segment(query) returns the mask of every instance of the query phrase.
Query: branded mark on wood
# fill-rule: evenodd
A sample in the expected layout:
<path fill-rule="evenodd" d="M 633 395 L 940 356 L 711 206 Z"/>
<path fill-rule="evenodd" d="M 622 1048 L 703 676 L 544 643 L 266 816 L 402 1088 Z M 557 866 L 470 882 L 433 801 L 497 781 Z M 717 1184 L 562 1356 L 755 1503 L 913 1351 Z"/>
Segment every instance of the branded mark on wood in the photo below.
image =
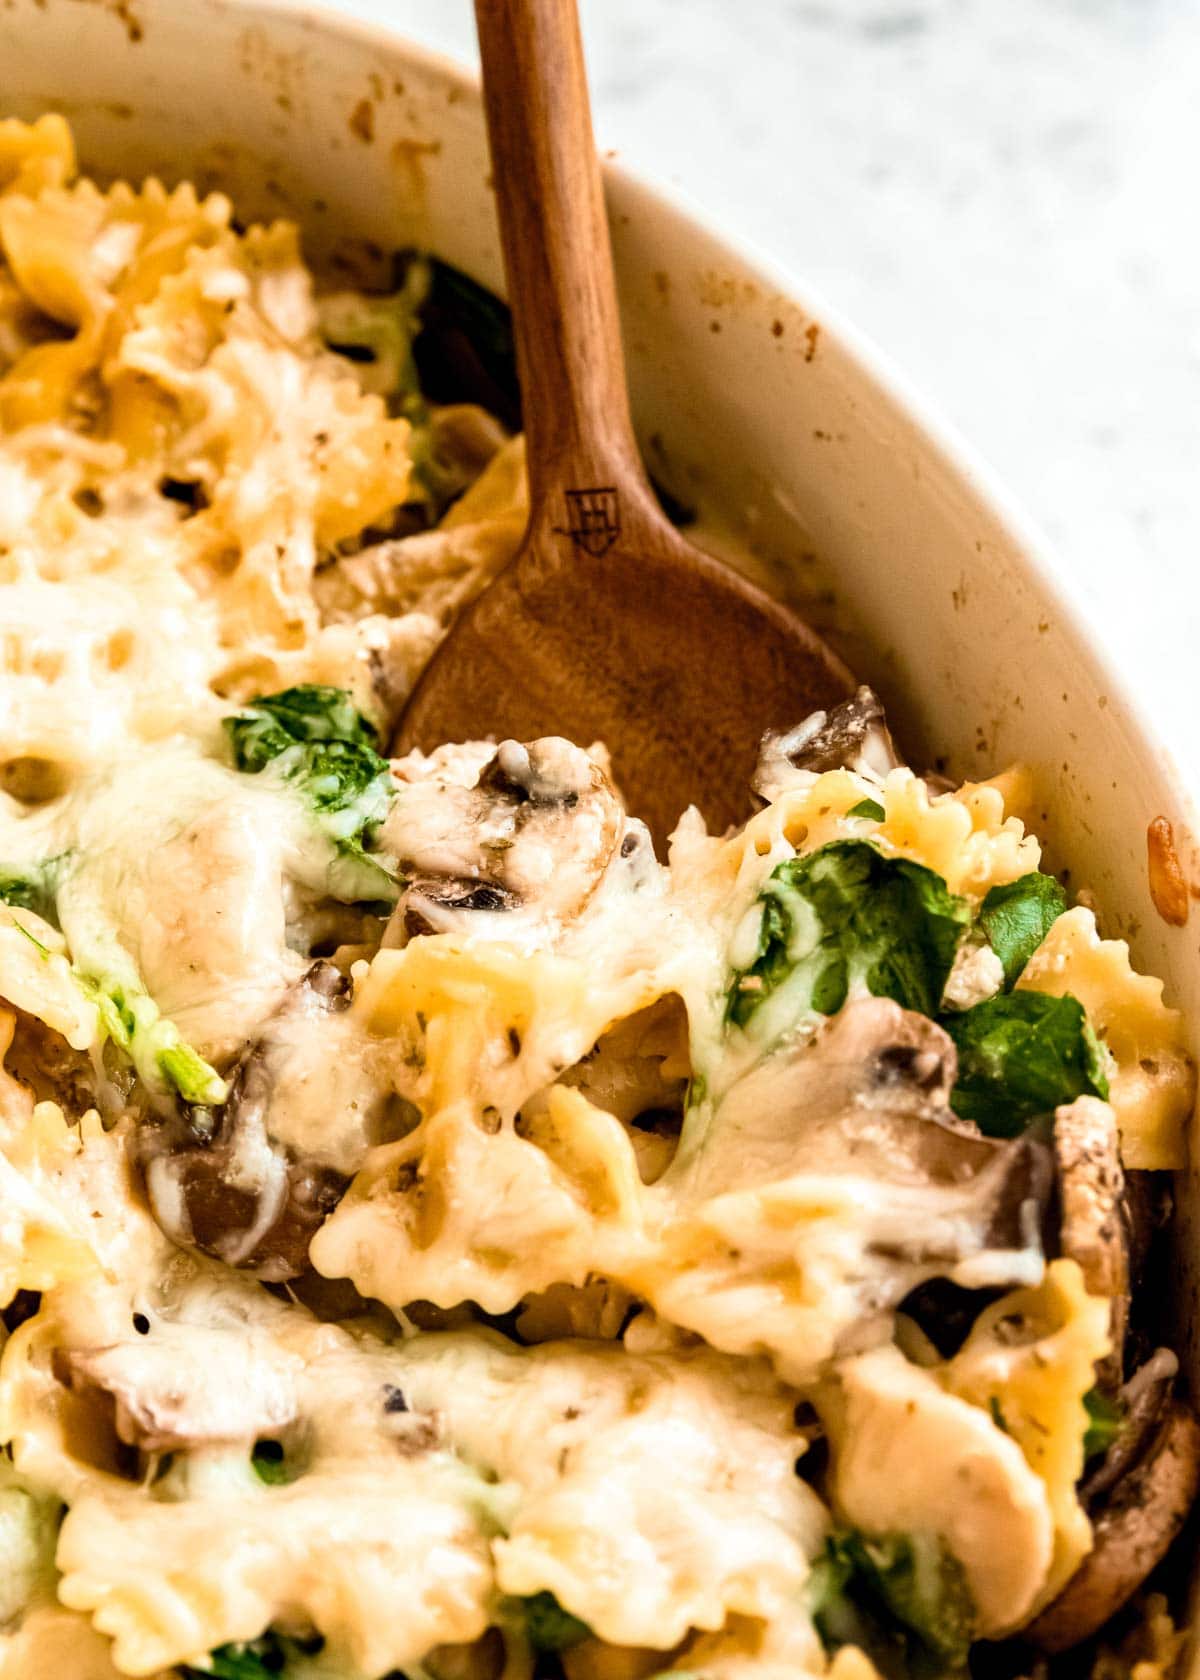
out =
<path fill-rule="evenodd" d="M 567 526 L 556 528 L 560 534 L 568 535 L 576 546 L 595 558 L 601 557 L 612 545 L 621 531 L 619 495 L 614 485 L 566 490 Z"/>

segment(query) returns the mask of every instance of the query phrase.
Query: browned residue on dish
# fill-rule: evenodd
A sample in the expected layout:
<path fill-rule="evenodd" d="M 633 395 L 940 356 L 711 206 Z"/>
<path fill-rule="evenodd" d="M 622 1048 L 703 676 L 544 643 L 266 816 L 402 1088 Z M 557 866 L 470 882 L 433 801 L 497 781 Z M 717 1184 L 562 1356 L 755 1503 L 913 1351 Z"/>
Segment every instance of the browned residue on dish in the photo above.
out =
<path fill-rule="evenodd" d="M 759 297 L 759 288 L 754 282 L 720 274 L 712 269 L 698 276 L 698 295 L 701 303 L 710 308 L 720 308 L 733 307 L 740 302 L 751 303 Z"/>
<path fill-rule="evenodd" d="M 668 298 L 670 293 L 670 277 L 667 271 L 661 269 L 653 271 L 652 278 L 656 291 L 665 302 Z"/>
<path fill-rule="evenodd" d="M 406 220 L 421 223 L 427 214 L 428 194 L 424 163 L 426 158 L 439 155 L 443 147 L 441 140 L 427 140 L 414 137 L 402 137 L 392 144 L 390 154 L 397 178 L 397 193 L 406 210 Z"/>
<path fill-rule="evenodd" d="M 785 330 L 783 320 L 776 318 L 772 321 L 771 328 L 771 332 L 774 337 L 779 338 L 783 336 Z"/>
<path fill-rule="evenodd" d="M 1167 818 L 1160 815 L 1149 823 L 1147 831 L 1148 877 L 1150 895 L 1158 915 L 1171 926 L 1183 926 L 1187 923 L 1190 907 L 1188 882 L 1176 849 L 1173 826 Z"/>
<path fill-rule="evenodd" d="M 817 352 L 820 329 L 818 323 L 810 322 L 804 330 L 805 350 L 805 362 L 812 362 Z"/>
<path fill-rule="evenodd" d="M 299 48 L 289 51 L 279 50 L 264 27 L 251 25 L 240 32 L 236 43 L 242 73 L 261 86 L 261 91 L 287 118 L 297 114 L 303 119 L 306 113 L 306 86 L 308 75 L 307 49 Z M 276 130 L 281 133 L 286 131 L 285 123 Z"/>
<path fill-rule="evenodd" d="M 355 106 L 348 120 L 348 126 L 351 134 L 364 143 L 369 144 L 374 141 L 375 106 L 369 98 L 363 98 Z"/>
<path fill-rule="evenodd" d="M 138 15 L 132 0 L 91 0 L 91 3 L 99 4 L 102 10 L 109 11 L 123 26 L 131 43 L 136 44 L 143 39 L 145 31 L 143 21 Z M 40 0 L 40 6 L 44 6 L 46 0 Z"/>

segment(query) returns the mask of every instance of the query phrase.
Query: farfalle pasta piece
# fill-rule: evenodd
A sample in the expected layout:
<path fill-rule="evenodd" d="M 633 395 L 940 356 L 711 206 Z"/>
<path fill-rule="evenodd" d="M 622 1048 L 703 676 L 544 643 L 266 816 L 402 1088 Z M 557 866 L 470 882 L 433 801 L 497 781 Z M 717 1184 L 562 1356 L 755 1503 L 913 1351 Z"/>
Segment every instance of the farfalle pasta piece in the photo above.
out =
<path fill-rule="evenodd" d="M 316 1234 L 309 1249 L 312 1262 L 325 1276 L 351 1278 L 357 1289 L 399 1311 L 416 1298 L 449 1308 L 470 1299 L 492 1313 L 507 1313 L 527 1295 L 559 1283 L 582 1284 L 594 1271 L 619 1271 L 618 1257 L 630 1243 L 636 1218 L 636 1160 L 626 1132 L 612 1117 L 592 1109 L 590 1137 L 561 1139 L 557 1159 L 495 1116 L 488 1122 L 464 1102 L 441 1111 L 408 1140 L 379 1152 L 357 1176 L 344 1200 Z M 563 1091 L 555 1096 L 548 1113 L 570 1104 L 573 1115 L 584 1099 Z"/>
<path fill-rule="evenodd" d="M 1079 905 L 1058 918 L 1024 970 L 1018 987 L 1054 995 L 1071 994 L 1079 1000 L 1111 1056 L 1109 1099 L 1118 1119 L 1122 1158 L 1128 1167 L 1138 1169 L 1177 1169 L 1187 1164 L 1187 1125 L 1195 1100 L 1195 1067 L 1187 1048 L 1182 1015 L 1163 1003 L 1163 982 L 1133 971 L 1126 941 L 1100 939 L 1093 911 Z"/>
<path fill-rule="evenodd" d="M 371 1676 L 418 1661 L 435 1645 L 469 1642 L 488 1627 L 492 1573 L 485 1521 L 471 1518 L 469 1498 L 482 1504 L 485 1489 L 463 1466 L 435 1458 L 333 1467 L 277 1489 L 232 1486 L 229 1494 L 173 1503 L 151 1501 L 138 1491 L 109 1490 L 75 1500 L 64 1522 L 59 1544 L 60 1601 L 89 1615 L 97 1631 L 111 1639 L 114 1662 L 125 1675 L 150 1675 L 180 1660 L 202 1661 L 215 1646 L 256 1637 L 279 1616 L 306 1619 L 325 1636 L 329 1658 Z"/>
<path fill-rule="evenodd" d="M 943 878 L 952 892 L 982 899 L 989 890 L 1037 869 L 1040 859 L 1040 845 L 1034 836 L 1026 834 L 1020 818 L 1006 815 L 1004 790 L 990 783 L 967 783 L 950 793 L 931 795 L 925 782 L 906 769 L 891 771 L 879 796 L 887 814 L 876 835 L 889 849 L 925 865 Z"/>
<path fill-rule="evenodd" d="M 193 188 L 186 185 L 169 192 L 153 180 L 137 192 L 121 182 L 104 194 L 85 180 L 68 189 L 49 189 L 33 198 L 11 193 L 0 199 L 0 246 L 23 293 L 51 319 L 76 330 L 68 341 L 33 344 L 0 381 L 0 414 L 9 428 L 67 418 L 84 376 L 105 366 L 139 305 L 149 299 L 163 279 L 181 267 L 192 247 L 219 239 L 228 227 L 229 201 L 219 197 L 199 202 Z"/>
<path fill-rule="evenodd" d="M 1109 1351 L 1109 1301 L 1087 1294 L 1079 1266 L 1071 1259 L 1052 1261 L 1040 1286 L 1003 1296 L 980 1315 L 962 1349 L 943 1368 L 939 1377 L 948 1391 L 987 1411 L 1014 1441 L 1045 1486 L 1054 1525 L 1053 1555 L 1034 1609 L 1050 1601 L 1070 1577 L 1091 1546 L 1091 1525 L 1075 1490 L 1084 1466 L 1084 1439 L 1089 1421 L 1083 1398 L 1094 1387 L 1096 1365 Z"/>
<path fill-rule="evenodd" d="M 0 1155 L 0 1306 L 7 1306 L 20 1289 L 43 1292 L 95 1270 L 98 1264 L 87 1221 L 69 1195 L 70 1171 L 78 1151 L 78 1134 L 68 1127 L 60 1111 L 47 1103 L 32 1109 L 22 1130 L 7 1141 L 6 1152 Z"/>
<path fill-rule="evenodd" d="M 441 935 L 416 939 L 401 950 L 381 949 L 357 989 L 354 1008 L 367 1033 L 393 1041 L 399 1062 L 416 1068 L 416 1079 L 400 1077 L 403 1090 L 430 1116 L 459 1099 L 491 1107 L 511 1119 L 524 1101 L 587 1053 L 608 1027 L 652 1003 L 667 990 L 660 975 L 638 966 L 599 977 L 577 958 L 548 951 L 524 952 L 499 943 L 483 943 Z"/>
<path fill-rule="evenodd" d="M 408 1392 L 416 1404 L 436 1404 L 460 1450 L 520 1489 L 505 1533 L 493 1545 L 500 1590 L 523 1597 L 547 1590 L 611 1644 L 669 1650 L 692 1628 L 720 1628 L 731 1615 L 784 1618 L 808 1575 L 808 1560 L 823 1538 L 825 1515 L 813 1491 L 794 1475 L 795 1454 L 804 1445 L 794 1430 L 791 1397 L 762 1364 L 739 1364 L 700 1348 L 674 1356 L 634 1356 L 618 1346 L 560 1343 L 521 1351 L 498 1340 L 460 1336 L 420 1340 L 408 1350 Z"/>
<path fill-rule="evenodd" d="M 490 461 L 473 485 L 455 502 L 435 529 L 374 543 L 333 563 L 314 579 L 314 594 L 326 623 L 357 621 L 370 614 L 398 615 L 421 614 L 441 631 L 454 613 L 475 596 L 516 552 L 528 518 L 528 492 L 523 435 L 509 440 Z"/>
<path fill-rule="evenodd" d="M 59 113 L 46 113 L 30 124 L 14 118 L 0 120 L 0 193 L 34 194 L 44 188 L 63 186 L 75 176 L 77 166 L 73 136 L 66 120 Z"/>

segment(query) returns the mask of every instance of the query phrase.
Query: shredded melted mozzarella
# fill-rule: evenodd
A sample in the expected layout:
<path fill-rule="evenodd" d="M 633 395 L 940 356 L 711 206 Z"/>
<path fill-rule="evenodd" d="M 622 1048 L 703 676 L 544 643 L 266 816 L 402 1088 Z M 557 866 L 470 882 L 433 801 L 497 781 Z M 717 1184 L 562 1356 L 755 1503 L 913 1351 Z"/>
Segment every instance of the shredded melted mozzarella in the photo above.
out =
<path fill-rule="evenodd" d="M 9 1310 L 0 1368 L 1 1675 L 27 1680 L 169 1675 L 231 1643 L 284 1640 L 291 1680 L 374 1680 L 397 1669 L 438 1680 L 526 1680 L 536 1665 L 528 1603 L 551 1595 L 575 1632 L 568 1680 L 618 1673 L 714 1680 L 872 1679 L 868 1655 L 818 1638 L 808 1582 L 831 1525 L 938 1535 L 966 1573 L 980 1633 L 1016 1628 L 1066 1580 L 1092 1539 L 1077 1493 L 1084 1395 L 1107 1348 L 1108 1305 L 1040 1249 L 1038 1175 L 1019 1145 L 993 1148 L 948 1111 L 953 1052 L 944 1032 L 859 985 L 829 1021 L 784 983 L 738 1024 L 730 984 L 758 961 L 772 872 L 828 843 L 858 839 L 935 872 L 970 908 L 1038 866 L 1011 776 L 941 794 L 894 761 L 881 716 L 833 769 L 802 764 L 837 725 L 826 713 L 775 739 L 758 784 L 768 802 L 739 832 L 719 838 L 686 812 L 663 861 L 612 785 L 603 748 L 558 740 L 455 743 L 384 766 L 384 818 L 353 834 L 328 826 L 337 770 L 302 780 L 238 764 L 221 722 L 245 701 L 303 684 L 342 690 L 380 742 L 453 615 L 515 551 L 529 510 L 522 441 L 472 405 L 429 406 L 412 385 L 410 346 L 427 274 L 418 264 L 394 298 L 319 291 L 288 225 L 238 231 L 223 197 L 79 180 L 66 123 L 0 124 L 0 1304 Z M 1078 909 L 1060 918 L 1020 985 L 1079 997 L 1108 1044 L 1113 1102 L 1131 1165 L 1176 1165 L 1193 1082 L 1179 1018 Z M 953 1357 L 905 1354 L 897 1308 L 927 1280 L 1006 1291 Z M 999 991 L 1002 965 L 980 944 L 962 947 L 942 1003 L 964 1009 Z M 812 1475 L 808 1441 L 824 1433 L 830 1468 Z"/>

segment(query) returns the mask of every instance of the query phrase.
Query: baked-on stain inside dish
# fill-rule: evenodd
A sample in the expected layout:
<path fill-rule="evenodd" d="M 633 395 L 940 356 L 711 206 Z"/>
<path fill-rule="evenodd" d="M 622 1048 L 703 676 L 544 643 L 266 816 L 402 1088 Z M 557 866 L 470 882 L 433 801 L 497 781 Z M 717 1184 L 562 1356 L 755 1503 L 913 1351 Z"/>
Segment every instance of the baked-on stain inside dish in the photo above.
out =
<path fill-rule="evenodd" d="M 309 274 L 291 226 L 239 229 L 224 198 L 82 181 L 64 122 L 0 125 L 0 782 L 0 1261 L 6 1337 L 0 1369 L 4 1672 L 25 1677 L 216 1674 L 234 1680 L 513 1680 L 1026 1674 L 1044 1651 L 1111 1675 L 1123 1649 L 1164 1670 L 1175 1635 L 1153 1577 L 1196 1492 L 1198 1430 L 1151 1301 L 1194 1084 L 1181 1018 L 1042 865 L 1020 768 L 956 788 L 904 765 L 869 689 L 764 741 L 751 820 L 722 836 L 684 812 L 665 859 L 624 805 L 600 743 L 479 738 L 396 759 L 388 747 L 403 700 L 452 618 L 516 548 L 528 512 L 511 342 L 502 306 L 436 261 L 405 257 L 387 294 L 340 291 Z"/>

